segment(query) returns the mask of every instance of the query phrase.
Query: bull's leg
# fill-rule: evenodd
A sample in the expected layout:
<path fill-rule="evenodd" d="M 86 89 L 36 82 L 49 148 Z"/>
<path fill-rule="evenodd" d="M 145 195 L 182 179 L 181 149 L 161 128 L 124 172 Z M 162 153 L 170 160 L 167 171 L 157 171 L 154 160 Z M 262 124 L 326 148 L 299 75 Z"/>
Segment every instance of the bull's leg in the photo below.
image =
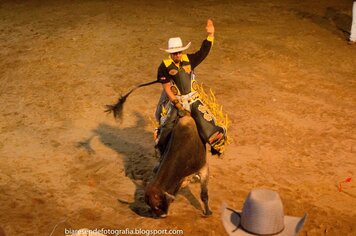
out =
<path fill-rule="evenodd" d="M 208 185 L 209 173 L 209 169 L 208 164 L 204 164 L 206 165 L 199 171 L 199 173 L 201 184 L 201 196 L 200 194 L 201 199 L 204 204 L 204 212 L 205 216 L 208 216 L 212 214 L 212 212 L 209 207 L 208 202 Z"/>

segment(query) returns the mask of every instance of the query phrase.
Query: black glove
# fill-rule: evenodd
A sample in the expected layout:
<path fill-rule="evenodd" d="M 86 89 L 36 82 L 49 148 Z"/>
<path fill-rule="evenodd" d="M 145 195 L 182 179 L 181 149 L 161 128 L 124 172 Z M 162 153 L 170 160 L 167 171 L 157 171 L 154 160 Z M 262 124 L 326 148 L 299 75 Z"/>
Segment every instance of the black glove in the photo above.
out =
<path fill-rule="evenodd" d="M 178 116 L 181 117 L 185 116 L 187 113 L 185 109 L 184 109 L 182 104 L 180 103 L 178 99 L 173 100 L 172 102 L 178 111 Z"/>
<path fill-rule="evenodd" d="M 178 115 L 179 117 L 183 117 L 187 114 L 186 110 L 182 109 L 178 109 Z"/>

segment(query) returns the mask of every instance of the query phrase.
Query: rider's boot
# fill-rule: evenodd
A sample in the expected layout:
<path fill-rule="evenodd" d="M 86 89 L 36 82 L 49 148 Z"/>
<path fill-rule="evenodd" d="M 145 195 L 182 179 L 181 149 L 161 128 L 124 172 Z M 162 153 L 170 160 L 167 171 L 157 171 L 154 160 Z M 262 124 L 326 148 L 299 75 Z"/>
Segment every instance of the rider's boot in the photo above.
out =
<path fill-rule="evenodd" d="M 211 151 L 212 155 L 218 155 L 218 157 L 221 157 L 223 154 L 225 150 L 225 140 L 226 142 L 225 132 L 223 133 L 218 131 L 211 135 L 211 136 L 208 141 L 211 146 Z"/>
<path fill-rule="evenodd" d="M 172 131 L 165 128 L 164 128 L 159 131 L 159 134 L 155 140 L 155 153 L 158 160 L 158 162 L 155 166 L 153 170 L 153 171 L 155 174 L 158 170 L 161 163 L 163 159 L 163 154 L 171 132 Z"/>
<path fill-rule="evenodd" d="M 164 122 L 161 126 L 156 140 L 155 143 L 155 148 L 157 151 L 159 161 L 158 165 L 153 169 L 156 170 L 155 174 L 158 170 L 159 166 L 163 159 L 163 155 L 165 150 L 165 148 L 168 142 L 172 131 L 176 120 L 177 118 L 177 109 L 170 109 L 170 110 Z"/>
<path fill-rule="evenodd" d="M 156 156 L 158 160 L 158 163 L 154 166 L 153 171 L 154 173 L 158 173 L 157 172 L 163 159 L 163 156 L 164 148 L 156 145 L 155 148 Z"/>

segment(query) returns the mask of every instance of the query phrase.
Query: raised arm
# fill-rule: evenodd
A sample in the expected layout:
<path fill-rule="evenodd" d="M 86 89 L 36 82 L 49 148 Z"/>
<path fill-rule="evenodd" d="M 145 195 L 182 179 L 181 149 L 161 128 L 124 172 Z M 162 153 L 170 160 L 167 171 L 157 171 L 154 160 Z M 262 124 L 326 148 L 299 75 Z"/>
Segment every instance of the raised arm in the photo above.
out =
<path fill-rule="evenodd" d="M 205 39 L 202 43 L 201 48 L 196 52 L 192 54 L 187 54 L 188 57 L 191 64 L 192 69 L 193 69 L 197 66 L 206 58 L 209 53 L 212 46 L 214 40 L 214 36 L 215 30 L 212 20 L 208 19 L 206 27 L 207 35 L 208 33 L 207 39 Z"/>

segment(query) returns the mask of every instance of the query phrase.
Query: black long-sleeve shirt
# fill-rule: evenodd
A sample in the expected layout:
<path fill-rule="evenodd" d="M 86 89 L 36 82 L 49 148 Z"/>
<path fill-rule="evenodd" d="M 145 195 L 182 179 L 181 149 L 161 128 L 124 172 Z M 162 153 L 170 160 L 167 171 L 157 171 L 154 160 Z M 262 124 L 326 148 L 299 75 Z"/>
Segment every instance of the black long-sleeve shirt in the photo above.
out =
<path fill-rule="evenodd" d="M 190 65 L 192 70 L 197 66 L 206 58 L 209 53 L 213 43 L 213 37 L 209 37 L 203 41 L 201 46 L 199 50 L 197 52 L 190 54 L 182 55 L 182 59 L 183 59 L 185 55 L 189 60 Z M 160 83 L 167 83 L 171 81 L 171 77 L 167 69 L 167 64 L 169 64 L 174 63 L 172 59 L 167 59 L 162 62 L 158 68 L 157 79 Z"/>

